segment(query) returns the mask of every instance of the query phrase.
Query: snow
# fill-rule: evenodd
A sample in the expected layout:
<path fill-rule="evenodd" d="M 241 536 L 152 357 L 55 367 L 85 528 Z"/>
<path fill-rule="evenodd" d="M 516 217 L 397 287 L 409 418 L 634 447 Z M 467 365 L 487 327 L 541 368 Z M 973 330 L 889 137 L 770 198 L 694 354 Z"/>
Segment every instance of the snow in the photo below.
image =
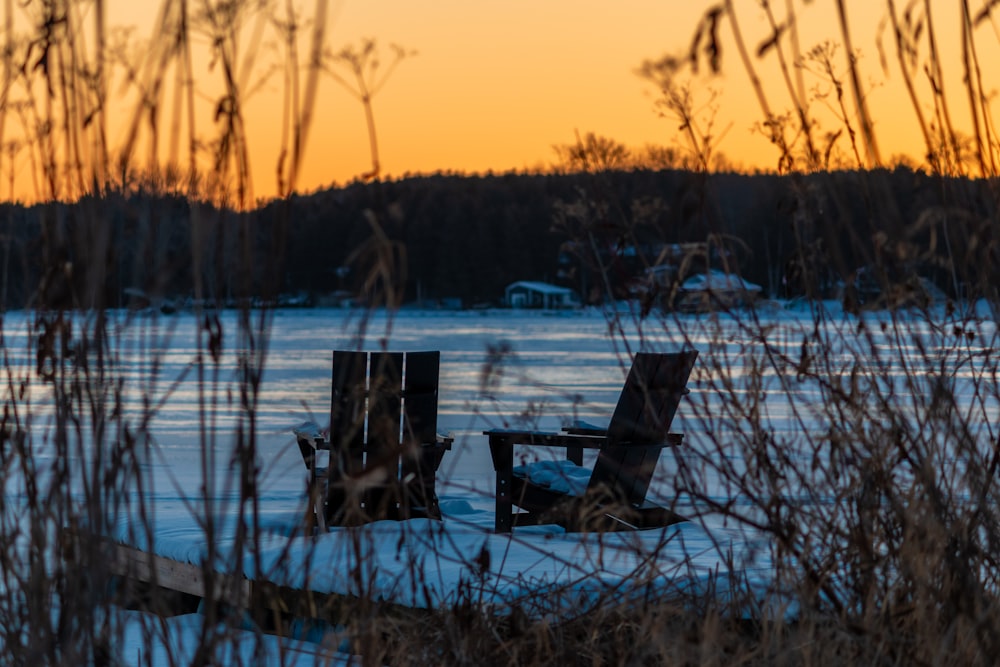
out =
<path fill-rule="evenodd" d="M 717 270 L 711 270 L 707 273 L 694 275 L 683 282 L 681 288 L 686 291 L 704 291 L 708 290 L 722 292 L 736 290 L 742 290 L 748 292 L 761 292 L 763 287 L 750 282 L 735 274 L 730 274 Z"/>
<path fill-rule="evenodd" d="M 571 319 L 511 311 L 461 312 L 404 311 L 392 316 L 380 312 L 365 318 L 346 310 L 278 310 L 273 319 L 258 411 L 259 516 L 239 518 L 237 481 L 231 466 L 232 433 L 238 422 L 237 324 L 234 313 L 221 318 L 223 357 L 202 376 L 191 369 L 198 352 L 198 325 L 192 314 L 178 313 L 158 335 L 122 333 L 122 349 L 134 418 L 142 417 L 144 401 L 157 406 L 143 492 L 134 496 L 118 522 L 116 538 L 183 562 L 202 563 L 210 537 L 221 569 L 321 592 L 367 595 L 405 605 L 431 609 L 470 599 L 501 614 L 516 604 L 539 616 L 599 604 L 609 598 L 675 590 L 723 590 L 731 571 L 760 591 L 760 605 L 775 604 L 769 545 L 759 536 L 713 515 L 672 484 L 680 467 L 695 468 L 726 433 L 739 435 L 744 424 L 713 388 L 713 364 L 724 365 L 735 378 L 753 364 L 765 392 L 780 398 L 762 404 L 761 422 L 774 442 L 800 443 L 802 434 L 823 432 L 831 426 L 816 408 L 824 389 L 808 378 L 789 378 L 766 363 L 767 355 L 736 316 L 683 316 L 671 323 L 634 320 L 626 303 L 609 326 L 609 312 L 586 311 Z M 678 349 L 691 344 L 702 353 L 671 430 L 685 433 L 685 445 L 661 457 L 650 495 L 695 520 L 662 529 L 605 534 L 569 534 L 554 526 L 517 527 L 510 536 L 493 534 L 493 471 L 484 430 L 515 427 L 554 430 L 571 421 L 608 422 L 626 373 L 630 351 Z M 324 426 L 329 405 L 331 349 L 379 349 L 436 349 L 442 352 L 438 431 L 455 437 L 455 448 L 445 456 L 438 486 L 444 521 L 381 522 L 307 538 L 297 532 L 308 509 L 303 495 L 306 474 L 291 430 L 308 420 Z M 858 363 L 900 364 L 892 354 L 872 361 L 865 353 L 888 314 L 867 315 L 865 336 L 859 334 L 859 321 L 831 308 L 820 317 L 833 334 L 819 340 L 811 337 L 817 311 L 811 306 L 764 310 L 770 350 L 796 357 L 819 345 L 834 368 L 846 371 Z M 519 471 L 558 490 L 580 491 L 590 471 L 556 459 L 550 451 L 526 447 L 516 450 Z M 991 320 L 975 320 L 977 338 L 960 349 L 962 362 L 955 362 L 960 408 L 996 416 L 996 400 L 974 400 L 961 390 L 978 373 L 996 332 Z M 914 318 L 909 330 L 930 345 L 902 349 L 903 358 L 919 364 L 938 358 L 946 365 L 964 337 L 948 338 L 949 327 Z M 154 655 L 185 656 L 200 619 L 180 616 L 165 623 Z M 124 657 L 144 650 L 143 614 L 125 614 Z M 255 529 L 259 550 L 241 555 L 234 548 L 240 519 Z M 709 472 L 701 481 L 706 498 L 724 501 L 735 492 Z M 140 505 L 152 516 L 151 533 L 136 529 Z M 903 399 L 920 388 L 900 382 L 895 389 Z M 243 651 L 260 636 L 250 632 L 233 650 Z M 38 397 L 36 423 L 45 424 L 45 401 Z M 895 344 L 887 334 L 874 342 L 887 350 Z M 17 332 L 7 331 L 7 346 L 17 348 Z M 790 450 L 788 456 L 810 456 L 813 452 Z M 269 637 L 271 651 L 286 650 Z"/>
<path fill-rule="evenodd" d="M 221 570 L 236 567 L 247 575 L 320 592 L 360 594 L 415 607 L 443 607 L 469 597 L 501 614 L 515 604 L 541 615 L 598 604 L 612 596 L 637 595 L 637 580 L 643 592 L 721 587 L 732 562 L 768 588 L 768 549 L 733 526 L 701 521 L 635 533 L 569 534 L 554 526 L 516 528 L 511 535 L 494 535 L 493 471 L 483 430 L 512 425 L 552 429 L 577 418 L 607 423 L 628 369 L 625 348 L 680 348 L 685 341 L 669 334 L 637 331 L 625 339 L 613 337 L 603 313 L 591 312 L 569 320 L 532 314 L 403 312 L 390 319 L 381 314 L 368 324 L 365 339 L 360 341 L 355 319 L 340 310 L 280 311 L 274 320 L 259 415 L 263 464 L 259 525 L 259 551 L 234 564 L 237 508 L 233 481 L 226 476 L 227 428 L 235 417 L 223 409 L 217 415 L 215 490 L 208 504 L 196 491 L 206 482 L 199 465 L 197 392 L 184 381 L 172 390 L 168 406 L 157 415 L 158 451 L 151 466 L 148 503 L 154 510 L 153 534 L 135 531 L 134 516 L 123 514 L 116 536 L 139 547 L 185 562 L 201 563 L 207 554 L 205 532 L 198 519 L 208 512 L 214 517 L 213 543 Z M 314 538 L 295 533 L 307 511 L 303 494 L 306 475 L 291 430 L 309 419 L 325 425 L 329 401 L 330 350 L 343 346 L 374 350 L 384 339 L 388 350 L 438 349 L 442 351 L 438 430 L 456 437 L 455 448 L 445 456 L 438 485 L 444 521 L 381 522 L 339 530 Z M 543 458 L 552 455 L 524 448 L 521 469 L 559 489 L 577 490 L 586 485 L 590 470 Z M 183 322 L 175 329 L 161 374 L 166 387 L 193 354 L 193 338 Z M 508 349 L 498 378 L 483 378 L 490 347 Z M 669 483 L 670 462 L 664 458 L 658 478 Z"/>
<path fill-rule="evenodd" d="M 577 465 L 569 461 L 538 461 L 533 463 L 514 467 L 512 474 L 526 478 L 535 484 L 554 491 L 574 496 L 582 496 L 589 482 L 591 470 L 586 467 Z"/>
<path fill-rule="evenodd" d="M 507 291 L 518 288 L 524 288 L 528 290 L 551 295 L 569 295 L 574 294 L 572 290 L 568 288 L 538 281 L 518 281 L 507 286 Z"/>

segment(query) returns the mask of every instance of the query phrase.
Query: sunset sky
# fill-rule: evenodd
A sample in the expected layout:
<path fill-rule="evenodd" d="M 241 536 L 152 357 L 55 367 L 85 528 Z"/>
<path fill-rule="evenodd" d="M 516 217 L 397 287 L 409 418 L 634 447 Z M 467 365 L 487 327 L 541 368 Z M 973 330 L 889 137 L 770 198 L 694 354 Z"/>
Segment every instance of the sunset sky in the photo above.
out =
<path fill-rule="evenodd" d="M 719 2 L 668 0 L 427 0 L 330 0 L 326 43 L 333 51 L 374 37 L 386 61 L 393 43 L 417 52 L 399 65 L 373 102 L 383 177 L 442 171 L 479 172 L 547 168 L 558 160 L 552 146 L 572 143 L 577 135 L 593 132 L 638 149 L 649 143 L 684 148 L 678 141 L 678 120 L 660 116 L 655 107 L 658 91 L 635 73 L 644 60 L 685 53 L 704 11 Z M 863 73 L 862 84 L 872 108 L 883 162 L 905 153 L 918 162 L 925 149 L 899 73 L 891 31 L 878 29 L 886 13 L 885 2 L 846 0 L 852 35 Z M 721 77 L 703 73 L 691 82 L 702 121 L 714 115 L 719 149 L 734 166 L 747 169 L 775 169 L 778 153 L 754 127 L 763 117 L 733 43 L 730 24 L 723 20 L 718 34 L 724 46 Z M 320 79 L 315 116 L 297 189 L 309 191 L 354 179 L 371 168 L 364 107 L 328 75 Z M 254 196 L 262 199 L 276 194 L 283 77 L 272 75 L 247 103 L 246 116 L 253 171 Z M 958 5 L 954 0 L 931 0 L 957 126 L 967 126 L 968 112 L 962 82 Z M 834 0 L 773 0 L 778 21 L 784 20 L 789 3 L 797 11 L 802 51 L 826 41 L 841 42 Z M 135 26 L 138 37 L 156 34 L 153 3 L 108 0 L 108 24 Z M 734 0 L 748 49 L 753 53 L 769 33 L 765 16 L 757 0 Z M 755 60 L 775 114 L 790 108 L 774 52 Z M 834 101 L 829 83 L 809 73 L 802 78 L 810 94 L 827 95 L 812 106 L 823 133 L 841 126 L 827 109 Z M 1000 60 L 997 23 L 990 19 L 976 31 L 989 89 L 992 65 Z M 274 35 L 259 44 L 241 43 L 241 49 L 256 56 L 255 72 L 258 76 L 276 56 Z M 209 101 L 218 72 L 204 59 L 194 65 L 200 96 Z M 835 53 L 840 76 L 846 68 L 846 51 L 841 45 Z M 112 121 L 111 142 L 120 141 L 125 127 Z M 883 69 L 877 44 L 879 33 L 883 36 L 887 61 Z M 313 1 L 296 2 L 303 15 L 312 14 Z M 199 133 L 210 129 L 210 120 L 200 120 Z M 897 0 L 897 13 L 913 3 Z M 845 138 L 838 145 L 845 153 L 849 148 Z M 984 0 L 972 0 L 974 13 Z M 302 30 L 303 55 L 308 30 Z M 710 90 L 718 94 L 710 108 Z"/>
<path fill-rule="evenodd" d="M 636 148 L 651 143 L 675 146 L 676 120 L 662 118 L 654 107 L 658 91 L 634 72 L 643 61 L 686 50 L 700 17 L 712 3 L 663 0 L 628 0 L 612 3 L 601 0 L 546 0 L 409 2 L 405 0 L 345 1 L 338 2 L 331 35 L 334 46 L 344 41 L 355 44 L 364 35 L 417 50 L 418 55 L 402 62 L 374 103 L 383 168 L 388 175 L 441 170 L 499 171 L 549 166 L 558 159 L 552 145 L 573 143 L 576 133 L 594 132 Z M 350 179 L 368 168 L 368 149 L 362 107 L 328 81 L 309 151 L 306 182 L 319 184 Z M 697 88 L 707 102 L 709 87 L 719 91 L 717 128 L 727 131 L 719 148 L 735 163 L 749 167 L 773 167 L 778 156 L 765 139 L 751 130 L 760 117 L 734 50 L 724 55 L 724 76 L 697 81 Z M 750 45 L 755 45 L 766 29 L 754 2 L 742 1 Z M 879 15 L 870 12 L 871 2 L 857 2 L 857 21 L 869 36 Z M 819 15 L 813 5 L 802 10 Z M 827 18 L 815 24 L 832 25 Z"/>
<path fill-rule="evenodd" d="M 333 46 L 368 36 L 417 50 L 419 55 L 402 62 L 374 103 L 384 172 L 391 174 L 442 170 L 481 171 L 531 168 L 551 164 L 557 157 L 551 146 L 574 142 L 575 133 L 595 132 L 636 148 L 649 143 L 676 145 L 677 121 L 661 117 L 653 106 L 658 92 L 634 72 L 644 60 L 684 52 L 705 9 L 719 3 L 672 0 L 544 0 L 496 0 L 415 2 L 411 0 L 336 1 L 331 36 Z M 885 3 L 853 0 L 846 2 L 854 40 L 864 74 L 862 84 L 872 104 L 883 161 L 904 153 L 919 159 L 925 150 L 899 75 L 891 30 L 882 30 L 889 70 L 882 69 L 877 43 L 880 23 L 886 16 Z M 774 169 L 778 154 L 753 126 L 763 118 L 732 42 L 729 26 L 724 23 L 719 35 L 728 48 L 723 54 L 723 76 L 699 78 L 693 85 L 702 102 L 708 102 L 708 87 L 718 91 L 716 127 L 724 134 L 719 147 L 737 166 Z M 331 85 L 322 98 L 321 120 L 311 141 L 306 182 L 317 185 L 349 179 L 368 168 L 367 146 L 361 105 Z M 961 82 L 958 5 L 954 0 L 936 0 L 932 5 L 952 97 L 959 100 L 952 112 L 958 125 L 966 120 Z M 799 15 L 800 43 L 804 52 L 825 41 L 841 41 L 834 1 L 791 2 Z M 757 1 L 735 1 L 748 49 L 754 50 L 767 34 L 767 23 Z M 773 54 L 758 61 L 776 114 L 788 103 Z M 976 31 L 988 76 L 997 59 L 997 24 L 988 21 Z M 806 87 L 828 92 L 830 86 L 807 74 Z M 772 2 L 779 21 L 785 16 L 786 1 Z M 836 51 L 841 74 L 847 65 L 844 48 Z M 896 9 L 901 14 L 908 4 L 899 0 Z M 816 113 L 822 118 L 825 102 L 819 102 Z M 831 117 L 827 129 L 839 126 Z M 973 13 L 983 3 L 973 0 Z"/>

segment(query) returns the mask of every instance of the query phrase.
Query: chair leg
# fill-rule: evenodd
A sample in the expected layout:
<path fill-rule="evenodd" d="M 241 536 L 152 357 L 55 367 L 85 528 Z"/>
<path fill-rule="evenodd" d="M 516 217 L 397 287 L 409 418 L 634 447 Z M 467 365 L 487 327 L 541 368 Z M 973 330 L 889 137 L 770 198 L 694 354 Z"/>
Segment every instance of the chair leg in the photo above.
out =
<path fill-rule="evenodd" d="M 306 485 L 306 489 L 308 501 L 308 509 L 305 516 L 304 533 L 307 537 L 313 535 L 316 529 L 321 533 L 326 532 L 327 528 L 325 501 L 325 492 L 323 488 L 326 478 L 317 476 L 315 469 L 310 469 Z"/>
<path fill-rule="evenodd" d="M 318 530 L 321 534 L 327 531 L 325 502 L 324 495 L 318 488 L 313 495 L 314 502 L 313 509 L 317 524 Z"/>
<path fill-rule="evenodd" d="M 512 529 L 512 515 L 513 505 L 511 492 L 513 461 L 513 442 L 510 438 L 492 433 L 489 437 L 489 444 L 496 475 L 495 533 L 510 533 Z"/>
<path fill-rule="evenodd" d="M 320 532 L 326 532 L 326 513 L 325 504 L 326 491 L 324 487 L 329 473 L 329 467 L 321 476 L 318 472 L 317 463 L 317 444 L 322 444 L 322 439 L 315 439 L 311 440 L 299 437 L 297 443 L 307 468 L 307 492 L 311 509 L 310 514 L 306 519 L 305 531 L 307 535 L 312 535 L 314 524 L 318 527 Z"/>

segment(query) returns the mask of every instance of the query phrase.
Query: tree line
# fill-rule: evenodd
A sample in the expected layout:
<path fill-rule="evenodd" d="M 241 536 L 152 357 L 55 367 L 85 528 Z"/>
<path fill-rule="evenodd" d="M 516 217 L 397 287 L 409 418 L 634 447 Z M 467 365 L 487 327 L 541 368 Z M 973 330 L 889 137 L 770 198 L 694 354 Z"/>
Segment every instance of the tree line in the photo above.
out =
<path fill-rule="evenodd" d="M 988 181 L 936 176 L 901 167 L 888 170 L 781 175 L 711 174 L 679 170 L 630 170 L 567 174 L 439 174 L 349 185 L 273 201 L 245 213 L 153 192 L 112 193 L 67 204 L 3 205 L 0 209 L 0 298 L 5 309 L 35 306 L 66 308 L 126 307 L 141 301 L 200 299 L 212 303 L 269 302 L 284 294 L 304 294 L 311 303 L 339 293 L 372 305 L 446 301 L 467 306 L 497 303 L 509 282 L 537 279 L 574 287 L 588 303 L 624 297 L 646 268 L 664 261 L 663 249 L 671 244 L 702 244 L 713 251 L 698 264 L 741 274 L 773 296 L 827 298 L 835 294 L 887 300 L 903 297 L 920 279 L 931 280 L 951 297 L 992 296 L 997 258 L 997 213 L 995 184 Z"/>

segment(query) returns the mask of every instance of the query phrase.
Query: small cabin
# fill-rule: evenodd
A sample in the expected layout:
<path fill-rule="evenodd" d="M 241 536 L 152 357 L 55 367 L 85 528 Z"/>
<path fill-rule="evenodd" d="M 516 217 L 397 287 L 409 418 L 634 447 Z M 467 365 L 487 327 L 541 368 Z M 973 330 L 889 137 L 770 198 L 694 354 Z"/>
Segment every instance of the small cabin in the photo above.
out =
<path fill-rule="evenodd" d="M 528 281 L 518 281 L 508 286 L 505 290 L 505 305 L 510 308 L 555 309 L 567 309 L 580 307 L 581 303 L 575 292 L 571 289 L 542 282 Z"/>
<path fill-rule="evenodd" d="M 680 286 L 674 306 L 679 310 L 687 312 L 700 312 L 752 305 L 762 294 L 763 288 L 736 275 L 710 269 L 707 273 L 695 275 L 684 281 Z"/>

